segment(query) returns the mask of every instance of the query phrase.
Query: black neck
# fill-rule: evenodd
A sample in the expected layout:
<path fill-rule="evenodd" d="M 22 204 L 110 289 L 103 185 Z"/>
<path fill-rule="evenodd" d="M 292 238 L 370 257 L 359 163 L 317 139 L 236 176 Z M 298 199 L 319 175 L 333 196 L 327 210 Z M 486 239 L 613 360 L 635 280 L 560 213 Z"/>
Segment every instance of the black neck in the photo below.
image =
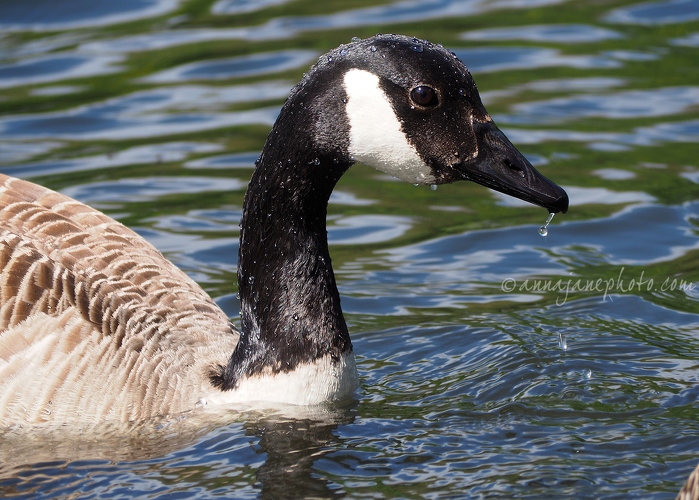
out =
<path fill-rule="evenodd" d="M 219 382 L 226 389 L 234 388 L 240 379 L 266 371 L 275 373 L 292 370 L 302 363 L 308 363 L 328 354 L 334 359 L 353 349 L 340 305 L 340 300 L 328 251 L 326 221 L 328 199 L 337 181 L 350 165 L 349 159 L 340 160 L 336 157 L 289 158 L 283 161 L 274 161 L 281 156 L 265 150 L 257 165 L 245 196 L 241 226 L 238 271 L 239 291 L 241 303 L 241 338 Z"/>
<path fill-rule="evenodd" d="M 335 359 L 352 349 L 329 256 L 326 225 L 327 203 L 336 183 L 353 162 L 349 156 L 349 127 L 345 115 L 346 98 L 339 80 L 343 72 L 337 71 L 325 78 L 305 78 L 292 90 L 268 138 L 245 195 L 241 225 L 238 271 L 239 292 L 241 303 L 241 337 L 225 369 L 212 377 L 213 382 L 225 389 L 235 388 L 240 380 L 260 373 L 293 371 L 299 364 L 310 363 L 328 355 Z"/>

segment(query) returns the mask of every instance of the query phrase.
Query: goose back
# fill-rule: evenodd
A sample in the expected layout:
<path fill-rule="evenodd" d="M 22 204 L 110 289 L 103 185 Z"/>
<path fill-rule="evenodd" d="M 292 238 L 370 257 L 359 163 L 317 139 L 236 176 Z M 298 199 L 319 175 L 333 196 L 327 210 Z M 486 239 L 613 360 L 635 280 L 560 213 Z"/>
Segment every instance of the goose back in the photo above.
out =
<path fill-rule="evenodd" d="M 72 416 L 82 421 L 108 419 L 125 421 L 193 409 L 199 396 L 210 385 L 205 375 L 226 362 L 239 338 L 225 314 L 197 284 L 136 233 L 98 211 L 58 193 L 18 179 L 0 176 L 0 285 L 0 422 L 70 421 Z M 92 383 L 96 380 L 105 381 L 108 387 Z"/>

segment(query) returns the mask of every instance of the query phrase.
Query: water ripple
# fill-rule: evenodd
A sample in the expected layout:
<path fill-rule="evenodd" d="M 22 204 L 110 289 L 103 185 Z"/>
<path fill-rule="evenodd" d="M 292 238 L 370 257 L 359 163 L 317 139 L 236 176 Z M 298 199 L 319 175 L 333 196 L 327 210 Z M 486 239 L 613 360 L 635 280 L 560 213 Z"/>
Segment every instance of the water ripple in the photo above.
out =
<path fill-rule="evenodd" d="M 278 107 L 256 109 L 237 112 L 203 113 L 204 109 L 220 110 L 221 105 L 285 97 L 288 93 L 288 86 L 277 82 L 261 83 L 228 87 L 180 86 L 141 91 L 100 102 L 58 112 L 38 113 L 0 118 L 0 132 L 6 137 L 29 139 L 47 137 L 85 140 L 98 138 L 110 140 L 157 136 L 245 124 L 273 124 L 279 111 Z M 193 108 L 197 111 L 178 113 L 172 112 Z"/>
<path fill-rule="evenodd" d="M 3 173 L 24 178 L 37 176 L 115 167 L 128 165 L 149 164 L 155 164 L 166 162 L 182 161 L 192 154 L 216 151 L 221 149 L 220 145 L 213 144 L 189 142 L 171 142 L 167 143 L 155 144 L 133 147 L 106 154 L 60 160 L 52 160 L 33 163 L 26 163 L 16 166 L 10 166 L 3 168 Z"/>
<path fill-rule="evenodd" d="M 530 90 L 538 92 L 554 92 L 556 93 L 564 91 L 589 92 L 591 93 L 610 89 L 616 87 L 622 87 L 628 83 L 624 80 L 619 78 L 607 77 L 582 77 L 580 78 L 567 78 L 538 80 L 514 86 L 504 92 L 509 94 L 523 90 Z M 485 94 L 482 91 L 481 95 Z"/>
<path fill-rule="evenodd" d="M 183 166 L 186 168 L 199 169 L 197 168 L 214 169 L 245 168 L 254 168 L 256 162 L 260 155 L 260 152 L 246 152 L 244 153 L 236 153 L 221 155 L 209 156 L 186 162 Z"/>
<path fill-rule="evenodd" d="M 162 15 L 175 10 L 182 0 L 121 0 L 117 2 L 95 2 L 91 0 L 72 0 L 68 2 L 57 2 L 50 0 L 34 0 L 29 9 L 26 3 L 21 0 L 3 0 L 0 4 L 0 30 L 15 31 L 43 31 L 66 30 L 102 26 Z"/>
<path fill-rule="evenodd" d="M 614 168 L 595 169 L 592 173 L 603 179 L 608 180 L 623 180 L 632 179 L 636 177 L 636 173 L 626 170 Z"/>
<path fill-rule="evenodd" d="M 158 31 L 141 34 L 103 40 L 91 41 L 83 43 L 79 46 L 79 51 L 87 53 L 100 53 L 107 52 L 126 53 L 165 49 L 182 45 L 186 45 L 209 41 L 242 40 L 249 40 L 255 32 L 255 28 L 235 28 L 221 29 L 212 28 L 208 29 L 174 29 L 163 31 Z M 279 34 L 275 37 L 273 33 L 266 38 L 284 38 L 284 34 Z"/>
<path fill-rule="evenodd" d="M 190 177 L 184 178 L 180 177 L 174 178 L 161 177 L 153 178 L 146 177 L 132 178 L 123 178 L 116 180 L 89 183 L 71 187 L 61 190 L 64 194 L 92 206 L 99 206 L 105 204 L 151 201 L 161 196 L 179 193 L 200 193 L 210 191 L 237 191 L 245 189 L 246 183 L 236 179 L 205 177 Z"/>
<path fill-rule="evenodd" d="M 24 85 L 50 82 L 73 78 L 77 78 L 114 73 L 123 70 L 117 63 L 122 63 L 123 59 L 120 55 L 106 55 L 90 56 L 77 53 L 64 53 L 22 60 L 12 63 L 0 65 L 0 88 L 6 88 Z"/>
<path fill-rule="evenodd" d="M 369 244 L 389 241 L 398 238 L 407 232 L 413 226 L 410 218 L 398 216 L 376 215 L 361 215 L 363 216 L 343 217 L 334 220 L 328 227 L 328 242 L 332 245 L 350 245 Z"/>
<path fill-rule="evenodd" d="M 668 0 L 659 2 L 649 2 L 616 9 L 604 17 L 605 22 L 628 24 L 647 25 L 658 25 L 689 22 L 688 21 L 699 19 L 699 0 Z"/>
<path fill-rule="evenodd" d="M 89 42 L 80 47 L 86 50 L 112 50 L 129 52 L 168 47 L 208 40 L 225 40 L 229 39 L 258 40 L 290 39 L 302 32 L 309 31 L 358 27 L 366 25 L 366 20 L 370 18 L 375 25 L 401 23 L 476 14 L 501 9 L 525 8 L 563 3 L 567 0 L 532 0 L 524 4 L 518 0 L 501 0 L 497 2 L 489 2 L 482 0 L 406 0 L 379 6 L 345 10 L 331 14 L 310 16 L 281 17 L 272 19 L 258 26 L 225 29 L 189 30 L 173 30 L 123 37 L 117 39 Z M 268 2 L 278 0 L 267 0 L 262 4 L 247 2 L 241 4 L 237 2 L 229 4 L 225 9 L 238 8 L 248 9 L 266 6 Z M 224 6 L 216 10 L 222 13 Z"/>
<path fill-rule="evenodd" d="M 680 46 L 696 47 L 699 46 L 699 33 L 694 33 L 681 38 L 676 38 L 670 41 L 672 44 Z"/>
<path fill-rule="evenodd" d="M 290 2 L 292 0 L 217 0 L 211 8 L 211 12 L 214 14 L 221 14 L 228 15 L 252 12 L 264 9 L 271 6 L 283 5 Z"/>
<path fill-rule="evenodd" d="M 558 129 L 554 130 L 543 130 L 507 129 L 507 135 L 516 144 L 538 144 L 553 141 L 565 141 L 589 143 L 591 148 L 609 146 L 609 151 L 625 151 L 630 146 L 652 146 L 665 143 L 682 142 L 691 143 L 699 140 L 699 119 L 686 121 L 662 123 L 647 127 L 638 127 L 629 133 L 613 132 L 583 132 Z M 495 119 L 499 121 L 499 116 Z"/>
<path fill-rule="evenodd" d="M 520 69 L 531 69 L 560 66 L 578 68 L 614 68 L 622 65 L 616 60 L 607 56 L 571 55 L 564 55 L 557 49 L 526 47 L 484 47 L 486 48 L 463 49 L 453 49 L 456 54 L 472 72 L 489 72 Z"/>
<path fill-rule="evenodd" d="M 202 61 L 183 65 L 156 73 L 142 79 L 142 81 L 150 83 L 173 83 L 194 80 L 217 80 L 252 76 L 280 72 L 309 64 L 317 58 L 319 54 L 315 51 L 301 50 L 286 50 L 282 51 L 255 54 L 224 59 Z"/>
<path fill-rule="evenodd" d="M 649 90 L 633 90 L 604 95 L 583 95 L 517 104 L 513 105 L 514 115 L 498 115 L 498 121 L 505 123 L 562 123 L 588 117 L 601 117 L 611 119 L 622 119 L 665 116 L 683 113 L 699 104 L 699 87 L 666 87 Z"/>
<path fill-rule="evenodd" d="M 565 24 L 557 25 L 551 24 L 549 25 L 532 25 L 507 28 L 496 28 L 470 31 L 462 34 L 460 38 L 464 40 L 521 40 L 563 43 L 589 43 L 613 39 L 623 38 L 622 34 L 612 30 L 588 25 L 576 24 Z"/>

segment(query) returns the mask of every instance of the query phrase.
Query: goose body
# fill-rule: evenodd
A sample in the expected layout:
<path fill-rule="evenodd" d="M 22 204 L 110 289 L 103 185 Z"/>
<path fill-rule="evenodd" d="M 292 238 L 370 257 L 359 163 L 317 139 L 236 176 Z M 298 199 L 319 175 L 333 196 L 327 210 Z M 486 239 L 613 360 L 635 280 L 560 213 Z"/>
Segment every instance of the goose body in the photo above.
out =
<path fill-rule="evenodd" d="M 314 404 L 351 397 L 358 384 L 352 345 L 341 309 L 327 245 L 326 220 L 327 203 L 335 183 L 354 162 L 362 162 L 411 183 L 438 184 L 468 179 L 555 211 L 567 211 L 568 199 L 563 190 L 539 174 L 496 127 L 485 110 L 468 70 L 452 53 L 428 42 L 396 35 L 379 36 L 340 47 L 323 56 L 291 92 L 267 140 L 246 193 L 241 224 L 238 276 L 242 324 L 238 333 L 224 313 L 198 285 L 137 234 L 107 216 L 68 197 L 23 180 L 0 175 L 0 425 L 43 422 L 96 423 L 106 420 L 129 421 L 191 410 L 201 405 L 267 402 Z"/>

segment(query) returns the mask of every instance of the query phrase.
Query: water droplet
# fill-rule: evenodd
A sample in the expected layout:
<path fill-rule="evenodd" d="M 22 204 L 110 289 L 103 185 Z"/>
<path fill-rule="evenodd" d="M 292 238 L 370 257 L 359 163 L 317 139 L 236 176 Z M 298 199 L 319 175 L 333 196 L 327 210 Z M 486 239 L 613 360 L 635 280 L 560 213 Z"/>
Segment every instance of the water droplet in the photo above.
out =
<path fill-rule="evenodd" d="M 436 184 L 432 184 L 430 187 L 432 191 L 436 191 L 438 186 Z"/>
<path fill-rule="evenodd" d="M 467 92 L 466 91 L 465 89 L 461 88 L 459 89 L 459 93 L 461 96 L 465 96 Z"/>
<path fill-rule="evenodd" d="M 327 59 L 330 64 L 331 62 L 332 64 L 333 60 L 332 56 L 328 56 Z"/>
<path fill-rule="evenodd" d="M 253 276 L 249 276 L 248 279 L 248 283 L 250 284 L 254 284 L 255 280 L 255 277 Z"/>
<path fill-rule="evenodd" d="M 344 48 L 340 50 L 340 55 L 342 56 L 346 56 L 348 54 L 348 50 L 345 48 Z"/>
<path fill-rule="evenodd" d="M 376 52 L 376 50 L 377 50 L 375 46 L 371 45 L 373 46 L 370 46 L 370 51 L 372 52 Z"/>
<path fill-rule="evenodd" d="M 413 45 L 412 48 L 413 51 L 417 52 L 421 52 L 423 51 L 423 47 L 420 45 Z"/>
<path fill-rule="evenodd" d="M 552 220 L 555 214 L 556 213 L 549 213 L 549 215 L 544 225 L 539 228 L 538 232 L 541 236 L 545 236 L 544 237 L 548 235 L 548 226 Z"/>
<path fill-rule="evenodd" d="M 587 379 L 591 379 L 592 375 L 592 373 L 590 369 L 585 369 L 584 372 L 584 377 Z"/>
<path fill-rule="evenodd" d="M 298 314 L 295 314 L 292 316 L 294 321 L 298 321 L 299 319 L 299 318 Z"/>
<path fill-rule="evenodd" d="M 361 40 L 361 38 L 354 36 L 356 37 L 352 37 L 351 40 L 353 42 L 360 42 Z"/>
<path fill-rule="evenodd" d="M 561 349 L 566 350 L 568 349 L 567 342 L 565 335 L 563 335 L 559 333 L 559 345 Z"/>
<path fill-rule="evenodd" d="M 205 398 L 201 398 L 196 402 L 195 407 L 202 407 L 207 405 L 208 404 L 206 399 Z"/>

